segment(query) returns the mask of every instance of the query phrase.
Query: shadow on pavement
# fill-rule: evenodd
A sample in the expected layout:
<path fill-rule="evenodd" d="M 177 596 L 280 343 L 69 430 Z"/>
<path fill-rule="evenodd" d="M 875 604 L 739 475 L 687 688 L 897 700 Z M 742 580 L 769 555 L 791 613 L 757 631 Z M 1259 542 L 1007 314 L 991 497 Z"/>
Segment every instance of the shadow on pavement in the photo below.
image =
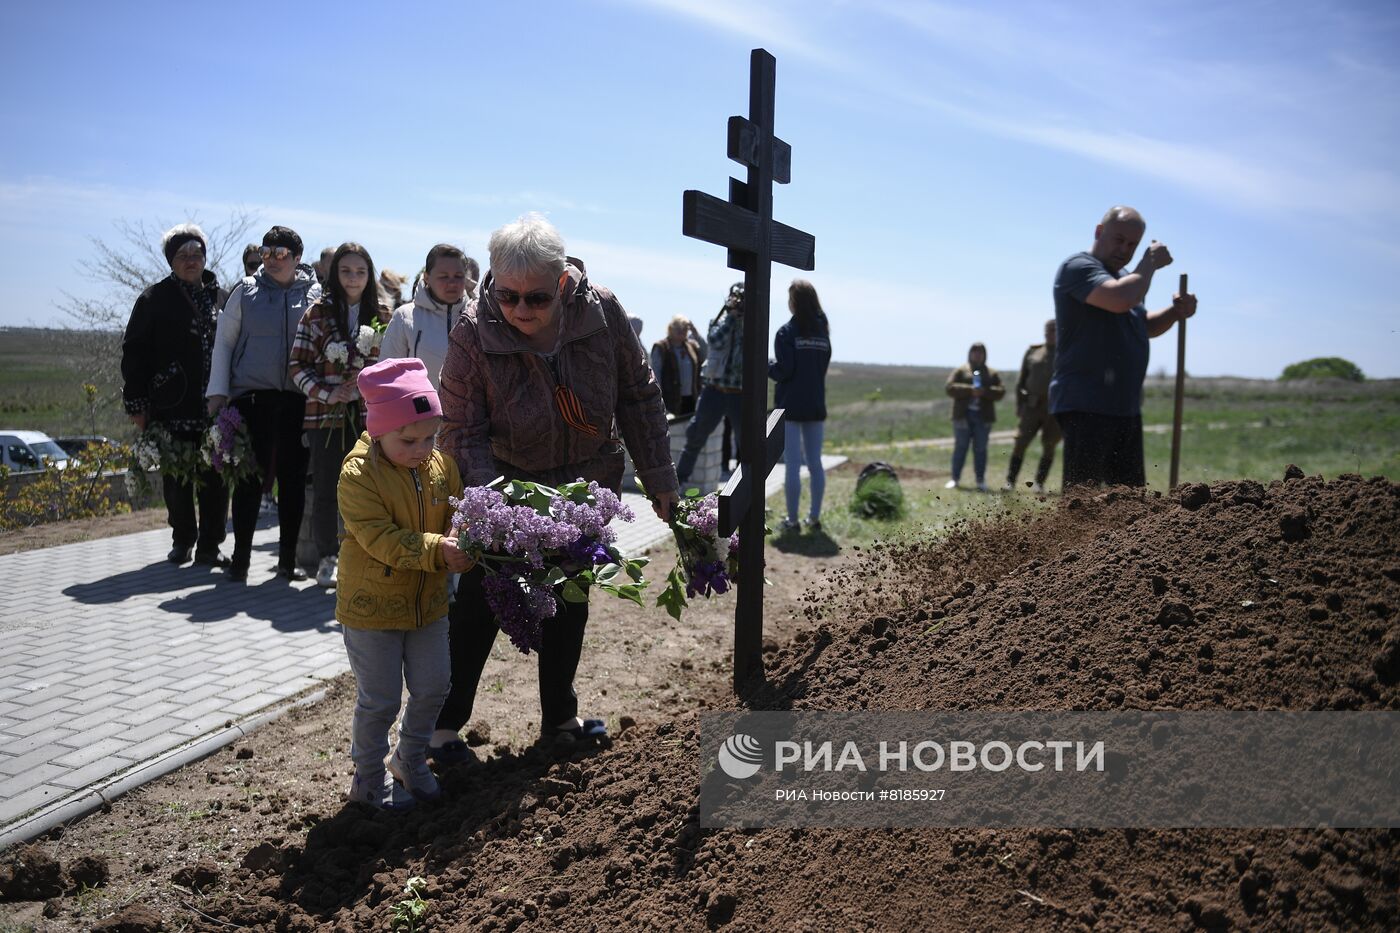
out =
<path fill-rule="evenodd" d="M 141 567 L 87 583 L 72 585 L 62 590 L 63 594 L 81 603 L 95 605 L 118 603 L 132 597 L 185 589 L 206 579 L 210 582 L 220 577 L 212 568 L 189 564 L 177 566 L 163 559 Z"/>
<path fill-rule="evenodd" d="M 274 630 L 286 632 L 315 631 L 329 632 L 334 630 L 334 591 L 315 587 L 293 587 L 280 578 L 269 575 L 266 580 L 245 585 L 227 583 L 173 598 L 159 604 L 159 610 L 185 616 L 189 622 L 202 624 L 227 620 L 240 615 L 270 623 Z"/>

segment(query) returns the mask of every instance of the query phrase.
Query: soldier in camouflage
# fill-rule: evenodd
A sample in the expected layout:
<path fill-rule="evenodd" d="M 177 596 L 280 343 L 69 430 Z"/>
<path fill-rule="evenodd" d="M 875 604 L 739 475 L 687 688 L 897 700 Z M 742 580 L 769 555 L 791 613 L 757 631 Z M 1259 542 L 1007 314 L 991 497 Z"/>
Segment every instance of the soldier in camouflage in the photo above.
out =
<path fill-rule="evenodd" d="M 1036 494 L 1044 493 L 1044 485 L 1054 461 L 1055 449 L 1061 438 L 1059 425 L 1049 411 L 1049 384 L 1054 370 L 1056 331 L 1056 322 L 1052 319 L 1045 324 L 1045 343 L 1031 346 L 1024 357 L 1016 389 L 1016 400 L 1019 423 L 1003 491 L 1013 491 L 1022 465 L 1024 454 L 1039 430 L 1042 437 L 1042 455 L 1036 471 L 1033 489 Z"/>

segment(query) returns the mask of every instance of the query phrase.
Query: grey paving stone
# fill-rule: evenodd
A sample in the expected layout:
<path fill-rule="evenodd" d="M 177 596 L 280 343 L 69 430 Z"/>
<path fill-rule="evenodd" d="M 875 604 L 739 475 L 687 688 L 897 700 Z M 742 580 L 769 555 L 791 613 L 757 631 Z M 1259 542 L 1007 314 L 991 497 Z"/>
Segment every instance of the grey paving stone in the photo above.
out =
<path fill-rule="evenodd" d="M 60 757 L 53 759 L 54 763 L 72 769 L 76 769 L 103 758 L 120 754 L 125 750 L 131 747 L 131 744 L 119 738 L 113 737 L 92 743 Z"/>
<path fill-rule="evenodd" d="M 51 785 L 44 785 L 31 789 L 12 798 L 0 799 L 0 825 L 16 819 L 28 812 L 51 803 L 67 795 L 67 789 Z"/>
<path fill-rule="evenodd" d="M 128 685 L 136 689 L 129 691 L 123 690 L 121 696 L 113 696 L 117 701 L 115 706 L 129 711 L 143 708 L 150 703 L 167 702 L 175 699 L 179 696 L 176 691 L 165 689 L 142 689 L 142 685 L 138 684 Z"/>
<path fill-rule="evenodd" d="M 44 746 L 24 754 L 16 756 L 0 754 L 0 775 L 4 775 L 8 778 L 21 773 L 28 769 L 40 766 L 47 763 L 53 758 L 52 749 Z M 5 782 L 0 782 L 0 795 L 5 794 L 4 786 Z"/>
<path fill-rule="evenodd" d="M 70 728 L 56 728 L 37 732 L 24 738 L 12 739 L 7 739 L 1 743 L 6 754 L 18 757 L 41 748 L 53 749 L 65 739 L 78 733 Z"/>
<path fill-rule="evenodd" d="M 14 700 L 25 708 L 24 717 L 30 719 L 39 718 L 51 712 L 62 709 L 72 703 L 71 699 L 64 697 L 53 697 L 38 703 L 26 703 L 22 695 Z"/>
<path fill-rule="evenodd" d="M 5 799 L 17 797 L 33 788 L 52 783 L 53 779 L 70 772 L 69 768 L 53 763 L 44 763 L 25 769 L 17 774 L 6 778 L 4 794 Z"/>
<path fill-rule="evenodd" d="M 276 703 L 283 697 L 271 692 L 265 692 L 256 694 L 230 704 L 227 708 L 230 713 L 235 716 L 243 716 L 257 711 Z"/>
<path fill-rule="evenodd" d="M 135 765 L 137 762 L 106 758 L 77 769 L 68 769 L 62 774 L 53 778 L 51 784 L 70 791 L 80 790 L 106 780 Z"/>
<path fill-rule="evenodd" d="M 185 744 L 186 739 L 172 732 L 129 746 L 120 753 L 120 757 L 124 758 L 133 763 L 145 761 Z"/>
<path fill-rule="evenodd" d="M 145 723 L 130 726 L 122 735 L 123 740 L 133 744 L 137 744 L 161 735 L 173 735 L 176 727 L 188 721 L 186 717 L 166 714 L 154 717 Z"/>
<path fill-rule="evenodd" d="M 47 712 L 42 715 L 27 719 L 6 727 L 5 731 L 8 736 L 25 737 L 41 732 L 46 729 L 63 728 L 70 716 L 61 709 Z"/>
<path fill-rule="evenodd" d="M 74 749 L 82 748 L 88 744 L 105 739 L 124 735 L 130 727 L 128 724 L 117 722 L 109 717 L 107 720 L 84 728 L 81 732 L 76 732 L 67 738 L 59 740 L 59 746 Z"/>
<path fill-rule="evenodd" d="M 81 715 L 75 715 L 64 723 L 64 727 L 82 732 L 92 729 L 103 727 L 105 724 L 117 721 L 122 712 L 119 708 L 104 703 L 100 705 L 98 709 Z"/>
<path fill-rule="evenodd" d="M 177 714 L 182 708 L 182 704 L 168 701 L 153 702 L 130 711 L 118 717 L 118 721 L 131 726 L 135 726 L 150 722 L 154 719 Z"/>
<path fill-rule="evenodd" d="M 240 680 L 235 683 L 231 683 L 220 695 L 230 702 L 237 702 L 259 693 L 267 689 L 268 684 L 260 681 Z"/>

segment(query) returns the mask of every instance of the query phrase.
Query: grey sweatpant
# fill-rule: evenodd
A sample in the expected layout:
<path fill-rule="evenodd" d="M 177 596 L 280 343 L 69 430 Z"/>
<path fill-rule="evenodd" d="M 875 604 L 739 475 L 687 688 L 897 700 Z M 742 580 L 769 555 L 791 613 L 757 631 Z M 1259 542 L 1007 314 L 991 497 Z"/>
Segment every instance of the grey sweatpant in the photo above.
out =
<path fill-rule="evenodd" d="M 416 630 L 372 630 L 343 627 L 344 641 L 357 687 L 357 700 L 353 716 L 351 756 L 360 775 L 383 771 L 389 752 L 389 732 L 399 711 L 405 684 L 409 694 L 399 729 L 399 745 L 404 759 L 410 762 L 423 756 L 440 710 L 449 691 L 451 672 L 447 618 L 442 619 Z"/>

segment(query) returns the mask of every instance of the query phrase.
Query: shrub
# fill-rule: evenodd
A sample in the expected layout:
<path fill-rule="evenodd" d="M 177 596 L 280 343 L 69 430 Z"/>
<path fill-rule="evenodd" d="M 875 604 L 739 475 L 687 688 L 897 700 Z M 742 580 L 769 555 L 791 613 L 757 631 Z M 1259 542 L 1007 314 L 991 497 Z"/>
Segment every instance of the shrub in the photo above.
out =
<path fill-rule="evenodd" d="M 130 449 L 120 445 L 94 444 L 85 449 L 80 458 L 70 459 L 65 469 L 50 463 L 43 472 L 32 479 L 26 475 L 11 477 L 8 470 L 0 466 L 0 480 L 10 488 L 0 505 L 0 529 L 11 530 L 51 522 L 113 514 L 128 511 L 130 506 L 112 493 L 111 474 L 126 468 L 132 457 Z"/>
<path fill-rule="evenodd" d="M 1363 372 L 1354 363 L 1339 357 L 1321 357 L 1298 362 L 1285 367 L 1280 377 L 1281 381 L 1304 379 L 1337 379 L 1355 382 L 1366 381 Z"/>
<path fill-rule="evenodd" d="M 905 502 L 901 485 L 896 477 L 886 474 L 877 474 L 869 477 L 855 489 L 850 506 L 851 511 L 858 516 L 871 519 L 890 520 L 901 518 L 905 510 Z"/>

